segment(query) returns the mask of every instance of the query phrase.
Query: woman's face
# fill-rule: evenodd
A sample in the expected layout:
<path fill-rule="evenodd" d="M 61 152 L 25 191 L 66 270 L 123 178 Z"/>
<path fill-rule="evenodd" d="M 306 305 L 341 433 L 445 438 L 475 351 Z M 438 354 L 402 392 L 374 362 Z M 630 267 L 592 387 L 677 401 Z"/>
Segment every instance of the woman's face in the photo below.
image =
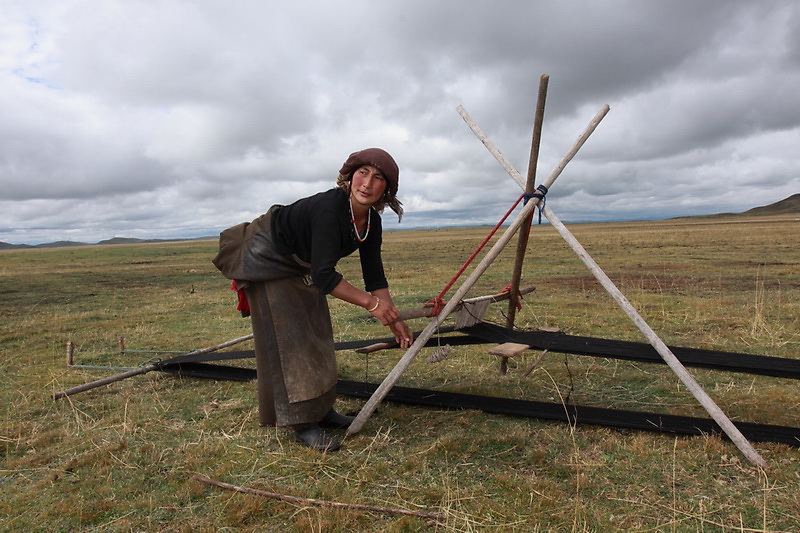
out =
<path fill-rule="evenodd" d="M 381 199 L 387 186 L 387 183 L 383 175 L 378 168 L 370 165 L 364 165 L 354 171 L 351 183 L 351 197 L 353 201 L 367 207 L 370 207 Z"/>

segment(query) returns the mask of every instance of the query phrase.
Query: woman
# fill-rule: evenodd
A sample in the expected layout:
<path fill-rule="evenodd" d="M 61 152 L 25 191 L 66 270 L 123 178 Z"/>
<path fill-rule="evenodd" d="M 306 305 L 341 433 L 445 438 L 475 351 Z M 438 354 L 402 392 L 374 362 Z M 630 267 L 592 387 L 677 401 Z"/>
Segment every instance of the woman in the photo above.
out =
<path fill-rule="evenodd" d="M 401 218 L 403 209 L 397 198 L 399 170 L 392 156 L 377 147 L 351 153 L 340 170 L 336 188 L 301 199 L 287 206 L 274 206 L 258 219 L 222 231 L 220 238 L 220 252 L 212 262 L 229 278 L 233 279 L 250 313 L 255 342 L 260 424 L 266 426 L 287 426 L 294 429 L 297 441 L 316 450 L 333 451 L 340 447 L 339 442 L 327 434 L 323 428 L 347 428 L 354 418 L 338 414 L 333 408 L 337 375 L 332 327 L 326 298 L 327 294 L 364 308 L 390 329 L 401 347 L 406 349 L 413 341 L 413 336 L 392 301 L 381 258 L 382 227 L 380 214 L 387 205 Z M 365 291 L 350 284 L 336 269 L 337 262 L 357 249 L 359 253 Z"/>

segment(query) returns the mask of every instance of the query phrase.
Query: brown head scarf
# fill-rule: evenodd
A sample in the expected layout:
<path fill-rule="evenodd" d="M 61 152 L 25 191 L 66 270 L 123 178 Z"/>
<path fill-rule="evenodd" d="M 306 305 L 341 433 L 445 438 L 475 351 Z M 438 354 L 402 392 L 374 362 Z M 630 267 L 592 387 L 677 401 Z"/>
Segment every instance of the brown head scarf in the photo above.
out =
<path fill-rule="evenodd" d="M 381 213 L 387 204 L 398 216 L 399 221 L 402 217 L 403 211 L 401 202 L 396 198 L 399 182 L 399 170 L 397 164 L 390 154 L 379 148 L 368 148 L 351 154 L 340 169 L 337 185 L 349 193 L 353 172 L 362 166 L 369 165 L 377 167 L 383 174 L 387 184 L 383 197 L 374 207 Z"/>

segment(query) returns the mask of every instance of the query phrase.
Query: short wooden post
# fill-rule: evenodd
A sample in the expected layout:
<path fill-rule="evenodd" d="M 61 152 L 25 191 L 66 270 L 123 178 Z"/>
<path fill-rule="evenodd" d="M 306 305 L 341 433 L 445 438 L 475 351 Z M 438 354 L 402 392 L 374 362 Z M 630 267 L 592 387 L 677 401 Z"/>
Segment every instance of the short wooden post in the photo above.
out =
<path fill-rule="evenodd" d="M 74 344 L 72 341 L 68 341 L 66 345 L 66 362 L 67 366 L 72 366 L 74 363 Z"/>
<path fill-rule="evenodd" d="M 118 347 L 119 353 L 125 353 L 124 338 L 123 336 L 119 336 L 118 339 Z"/>
<path fill-rule="evenodd" d="M 500 359 L 500 365 L 499 370 L 501 375 L 505 375 L 507 372 L 507 366 L 508 358 L 516 356 L 531 348 L 531 346 L 526 344 L 508 342 L 499 345 L 487 351 L 489 354 L 498 356 Z"/>

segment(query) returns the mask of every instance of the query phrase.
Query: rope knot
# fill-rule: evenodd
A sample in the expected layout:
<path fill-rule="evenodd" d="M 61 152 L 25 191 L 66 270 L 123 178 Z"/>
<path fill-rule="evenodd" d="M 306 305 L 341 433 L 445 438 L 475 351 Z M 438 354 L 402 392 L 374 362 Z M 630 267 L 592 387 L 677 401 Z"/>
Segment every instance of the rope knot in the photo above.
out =
<path fill-rule="evenodd" d="M 428 317 L 431 318 L 438 316 L 444 306 L 444 302 L 441 296 L 432 299 L 426 302 L 426 306 L 431 304 L 432 310 Z"/>
<path fill-rule="evenodd" d="M 536 191 L 529 194 L 525 193 L 523 196 L 524 200 L 523 205 L 527 205 L 528 201 L 533 198 L 536 198 L 540 200 L 538 207 L 539 209 L 539 218 L 538 222 L 541 224 L 542 215 L 542 211 L 546 203 L 546 196 L 548 189 L 545 185 L 541 184 L 537 186 Z"/>
<path fill-rule="evenodd" d="M 517 294 L 517 296 L 516 307 L 518 311 L 522 311 L 522 306 L 521 301 L 523 297 L 522 293 L 518 289 Z M 502 294 L 510 294 L 512 286 L 509 283 L 501 293 Z"/>

